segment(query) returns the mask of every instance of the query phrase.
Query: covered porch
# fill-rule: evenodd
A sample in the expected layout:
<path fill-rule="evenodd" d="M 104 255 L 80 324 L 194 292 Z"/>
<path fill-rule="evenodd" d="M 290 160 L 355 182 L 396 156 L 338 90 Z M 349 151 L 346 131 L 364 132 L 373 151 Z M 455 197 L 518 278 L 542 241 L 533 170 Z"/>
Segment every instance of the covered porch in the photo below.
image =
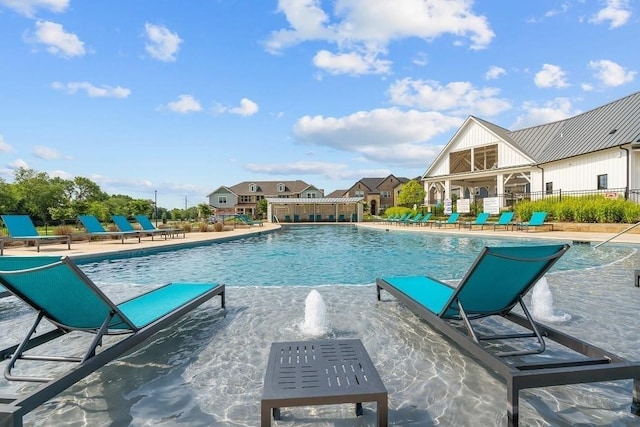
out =
<path fill-rule="evenodd" d="M 266 198 L 268 203 L 267 208 L 267 217 L 269 222 L 291 223 L 312 222 L 361 222 L 363 218 L 363 197 L 343 197 L 341 198 Z"/>

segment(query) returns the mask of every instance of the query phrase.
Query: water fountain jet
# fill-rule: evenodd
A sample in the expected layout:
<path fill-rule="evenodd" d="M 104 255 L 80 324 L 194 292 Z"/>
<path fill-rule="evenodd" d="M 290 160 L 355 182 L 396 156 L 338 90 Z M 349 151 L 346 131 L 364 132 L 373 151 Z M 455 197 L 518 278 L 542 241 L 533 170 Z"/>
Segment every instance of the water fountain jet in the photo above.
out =
<path fill-rule="evenodd" d="M 302 328 L 303 333 L 306 335 L 317 337 L 325 334 L 327 330 L 326 325 L 326 307 L 323 299 L 319 292 L 315 290 L 312 290 L 305 299 L 305 319 Z"/>

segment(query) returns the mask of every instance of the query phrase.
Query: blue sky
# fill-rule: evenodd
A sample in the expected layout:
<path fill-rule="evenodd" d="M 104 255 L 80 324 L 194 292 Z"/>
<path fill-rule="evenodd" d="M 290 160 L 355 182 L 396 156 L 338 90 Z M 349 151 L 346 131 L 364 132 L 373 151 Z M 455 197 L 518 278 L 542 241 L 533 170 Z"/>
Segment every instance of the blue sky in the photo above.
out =
<path fill-rule="evenodd" d="M 328 192 L 348 188 L 360 178 L 392 175 L 411 178 L 421 175 L 470 114 L 512 130 L 566 118 L 638 91 L 640 7 L 637 2 L 621 0 L 522 1 L 422 0 L 202 0 L 198 1 L 140 0 L 0 0 L 0 177 L 11 183 L 16 167 L 26 167 L 64 178 L 82 176 L 94 180 L 108 193 L 152 199 L 157 190 L 158 204 L 169 209 L 206 203 L 206 195 L 223 185 L 255 180 L 303 180 Z"/>

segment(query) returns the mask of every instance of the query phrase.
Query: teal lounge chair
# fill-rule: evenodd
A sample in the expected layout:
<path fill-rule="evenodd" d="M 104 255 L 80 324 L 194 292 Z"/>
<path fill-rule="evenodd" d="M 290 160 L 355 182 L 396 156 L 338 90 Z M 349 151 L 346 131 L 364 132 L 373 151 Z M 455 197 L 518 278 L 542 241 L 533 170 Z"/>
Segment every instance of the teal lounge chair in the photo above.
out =
<path fill-rule="evenodd" d="M 455 212 L 450 214 L 449 218 L 445 221 L 440 221 L 434 222 L 434 226 L 435 225 L 439 227 L 445 227 L 448 225 L 454 225 L 454 227 L 459 224 L 458 223 L 459 213 Z"/>
<path fill-rule="evenodd" d="M 251 226 L 256 225 L 263 226 L 263 221 L 258 220 L 254 220 L 248 217 L 248 215 L 244 214 L 240 214 L 236 216 L 241 222 L 247 225 Z"/>
<path fill-rule="evenodd" d="M 160 229 L 156 228 L 150 220 L 146 215 L 138 214 L 140 215 L 135 215 L 136 220 L 140 225 L 143 231 L 147 231 L 162 230 L 166 233 L 174 237 L 180 234 L 182 234 L 183 239 L 186 235 L 185 230 L 180 228 L 164 228 Z"/>
<path fill-rule="evenodd" d="M 425 225 L 429 224 L 429 226 L 432 222 L 430 219 L 432 215 L 432 213 L 428 212 L 430 213 L 426 213 L 422 218 L 419 223 L 419 225 Z"/>
<path fill-rule="evenodd" d="M 139 232 L 142 234 L 151 236 L 152 241 L 155 235 L 159 235 L 164 236 L 165 240 L 167 239 L 167 232 L 163 230 L 157 229 L 152 231 L 146 230 L 138 230 L 134 228 L 124 215 L 112 215 L 112 219 L 117 227 L 122 232 Z"/>
<path fill-rule="evenodd" d="M 518 230 L 524 230 L 529 231 L 529 227 L 536 228 L 541 228 L 545 226 L 550 227 L 550 230 L 553 231 L 553 224 L 549 223 L 545 223 L 545 221 L 547 214 L 546 212 L 533 212 L 531 217 L 529 221 L 517 224 Z"/>
<path fill-rule="evenodd" d="M 490 224 L 493 225 L 493 229 L 494 231 L 499 227 L 505 227 L 505 230 L 508 230 L 509 226 L 513 226 L 512 222 L 514 214 L 514 212 L 503 212 L 500 216 L 497 222 Z"/>
<path fill-rule="evenodd" d="M 85 229 L 88 236 L 91 237 L 115 237 L 120 238 L 123 245 L 125 238 L 133 236 L 137 237 L 140 243 L 142 232 L 138 231 L 115 231 L 113 232 L 105 230 L 98 220 L 94 215 L 79 215 L 78 217 Z"/>
<path fill-rule="evenodd" d="M 487 222 L 489 218 L 490 214 L 486 212 L 485 212 L 478 214 L 478 215 L 475 220 L 475 221 L 466 222 L 464 223 L 460 223 L 460 227 L 463 227 L 471 229 L 470 230 L 475 226 L 479 226 L 481 231 L 486 224 L 487 226 Z"/>
<path fill-rule="evenodd" d="M 67 257 L 47 257 L 43 256 L 25 257 L 0 257 L 0 284 L 36 311 L 38 316 L 21 343 L 0 350 L 0 360 L 5 360 L 5 379 L 12 381 L 23 381 L 41 384 L 36 388 L 29 388 L 29 394 L 3 395 L 0 407 L 0 418 L 2 425 L 21 426 L 23 416 L 77 382 L 145 341 L 159 331 L 173 324 L 181 317 L 217 295 L 221 296 L 221 306 L 225 307 L 225 288 L 223 284 L 209 283 L 171 283 L 117 304 L 113 302 Z M 91 335 L 92 339 L 86 340 L 87 346 L 83 354 L 49 356 L 34 354 L 40 345 L 62 337 L 71 332 L 78 334 L 72 339 L 82 339 L 84 333 Z M 46 376 L 46 368 L 53 364 L 63 364 L 71 368 L 55 376 Z M 120 340 L 111 339 L 104 343 L 102 338 L 108 335 L 120 335 Z M 146 350 L 152 354 L 157 351 L 152 344 Z M 45 328 L 46 319 L 55 329 Z M 14 375 L 13 370 L 19 364 L 19 373 Z M 41 328 L 45 331 L 37 335 L 35 330 Z M 65 349 L 61 343 L 58 349 Z"/>
<path fill-rule="evenodd" d="M 422 213 L 418 213 L 413 217 L 411 218 L 406 221 L 407 225 L 416 224 L 420 221 L 422 217 Z"/>
<path fill-rule="evenodd" d="M 40 236 L 32 221 L 28 215 L 0 215 L 9 235 L 0 239 L 0 255 L 4 255 L 4 248 L 5 242 L 14 241 L 24 241 L 27 246 L 31 241 L 35 244 L 37 252 L 40 252 L 40 244 L 44 242 L 49 243 L 57 243 L 62 242 L 67 244 L 68 250 L 70 250 L 71 236 L 69 235 L 64 236 L 54 235 Z"/>
<path fill-rule="evenodd" d="M 531 246 L 484 248 L 457 287 L 427 276 L 407 277 L 385 277 L 376 279 L 378 300 L 381 301 L 381 289 L 387 291 L 429 324 L 435 330 L 451 340 L 494 373 L 502 377 L 507 385 L 507 424 L 515 427 L 518 423 L 518 399 L 520 390 L 531 388 L 632 378 L 634 382 L 632 412 L 640 416 L 640 362 L 630 362 L 618 356 L 558 331 L 535 322 L 525 304 L 523 297 L 568 249 L 569 245 L 550 245 L 546 246 Z M 566 356 L 557 356 L 557 346 L 547 355 L 545 339 L 566 348 Z M 489 316 L 503 320 L 492 325 L 500 325 L 501 333 L 492 334 L 491 322 L 482 321 Z M 517 314 L 511 310 L 518 305 L 524 315 Z"/>

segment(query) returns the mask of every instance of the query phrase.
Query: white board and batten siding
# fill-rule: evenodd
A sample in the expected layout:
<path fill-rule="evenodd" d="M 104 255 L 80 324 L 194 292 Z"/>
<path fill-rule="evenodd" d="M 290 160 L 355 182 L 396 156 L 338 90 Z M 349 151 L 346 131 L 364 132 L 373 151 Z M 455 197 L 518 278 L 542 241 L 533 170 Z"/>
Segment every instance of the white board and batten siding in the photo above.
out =
<path fill-rule="evenodd" d="M 626 168 L 626 154 L 618 148 L 614 148 L 550 163 L 543 165 L 545 183 L 552 182 L 554 191 L 562 190 L 563 191 L 597 190 L 597 176 L 607 174 L 607 188 L 623 188 L 627 186 Z"/>

